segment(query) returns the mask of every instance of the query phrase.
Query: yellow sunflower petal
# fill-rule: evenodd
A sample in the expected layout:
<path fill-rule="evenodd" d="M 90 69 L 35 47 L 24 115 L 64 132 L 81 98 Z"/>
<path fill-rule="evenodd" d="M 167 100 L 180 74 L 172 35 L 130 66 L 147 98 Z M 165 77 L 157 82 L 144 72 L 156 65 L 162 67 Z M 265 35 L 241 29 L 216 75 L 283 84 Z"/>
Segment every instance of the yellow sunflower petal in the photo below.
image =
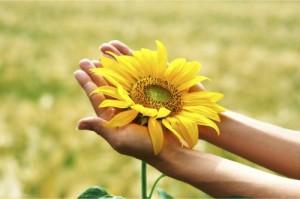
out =
<path fill-rule="evenodd" d="M 129 104 L 129 103 L 125 101 L 117 100 L 105 99 L 107 100 L 102 101 L 99 106 L 100 108 L 109 107 L 123 108 L 127 108 L 132 104 Z"/>
<path fill-rule="evenodd" d="M 121 84 L 116 80 L 107 74 L 102 72 L 104 71 L 100 70 L 98 69 L 100 68 L 93 68 L 91 69 L 90 69 L 93 74 L 94 72 L 94 74 L 102 76 L 108 80 L 108 82 L 115 86 L 121 86 Z"/>
<path fill-rule="evenodd" d="M 217 112 L 218 113 L 224 112 L 226 109 L 223 107 L 219 105 L 214 102 L 200 102 L 200 106 L 204 106 Z M 199 103 L 195 105 L 195 106 L 199 106 Z M 187 106 L 191 106 L 188 104 L 184 105 Z"/>
<path fill-rule="evenodd" d="M 155 156 L 156 155 L 159 154 L 163 146 L 164 137 L 163 136 L 163 130 L 161 125 L 159 121 L 158 121 L 154 118 L 151 117 L 148 122 L 148 128 L 149 132 L 153 147 Z"/>
<path fill-rule="evenodd" d="M 183 123 L 183 124 L 190 136 L 192 140 L 192 144 L 191 146 L 192 148 L 198 143 L 199 137 L 198 127 L 196 123 L 190 122 L 186 122 L 188 123 Z"/>
<path fill-rule="evenodd" d="M 113 67 L 117 64 L 116 60 L 105 56 L 101 56 L 100 59 L 101 64 L 103 68 L 109 68 Z"/>
<path fill-rule="evenodd" d="M 193 92 L 184 94 L 182 97 L 183 101 L 189 102 L 190 101 L 196 101 L 207 100 L 212 102 L 216 102 L 222 99 L 225 96 L 222 94 L 217 92 L 199 91 L 197 92 Z"/>
<path fill-rule="evenodd" d="M 195 61 L 188 61 L 190 62 L 186 62 L 181 68 L 181 70 L 178 74 L 175 79 L 172 80 L 172 82 L 175 86 L 179 86 L 189 81 L 195 77 L 196 77 L 200 70 L 201 66 L 201 64 L 199 62 Z"/>
<path fill-rule="evenodd" d="M 184 129 L 181 131 L 186 133 L 186 137 L 188 137 L 190 141 L 190 143 L 189 143 L 192 149 L 196 144 L 197 144 L 199 139 L 199 135 L 198 128 L 196 123 L 189 120 L 189 118 L 182 117 L 178 117 L 178 119 L 181 123 L 183 128 Z"/>
<path fill-rule="evenodd" d="M 183 139 L 187 142 L 189 148 L 192 148 L 194 146 L 193 141 L 187 130 L 179 119 L 175 117 L 168 117 L 167 120 L 169 121 L 171 125 L 177 133 L 181 135 Z"/>
<path fill-rule="evenodd" d="M 138 104 L 134 104 L 136 105 L 131 106 L 131 108 L 137 111 L 143 115 L 145 116 L 154 117 L 157 115 L 157 110 L 152 108 L 144 107 L 145 106 Z"/>
<path fill-rule="evenodd" d="M 162 107 L 161 107 L 158 112 L 156 118 L 162 118 L 167 116 L 172 112 L 166 108 Z"/>
<path fill-rule="evenodd" d="M 213 105 L 208 105 L 206 106 L 210 107 L 218 112 L 218 113 L 223 112 L 226 110 L 225 108 L 219 105 L 215 104 Z"/>
<path fill-rule="evenodd" d="M 132 55 L 133 59 L 134 60 L 138 63 L 134 66 L 138 66 L 137 67 L 135 67 L 139 69 L 139 73 L 140 77 L 143 77 L 149 75 L 147 71 L 146 72 L 145 67 L 139 67 L 141 66 L 145 66 L 143 65 L 144 63 L 142 57 L 142 53 L 139 51 L 133 51 Z"/>
<path fill-rule="evenodd" d="M 179 117 L 183 116 L 182 117 L 190 118 L 188 119 L 195 122 L 198 122 L 200 114 L 194 113 L 195 112 L 190 112 L 183 110 L 180 112 L 175 116 Z"/>
<path fill-rule="evenodd" d="M 153 56 L 152 55 L 154 52 L 147 49 L 142 49 L 139 51 L 134 51 L 133 54 L 134 58 L 139 62 L 139 72 L 142 77 L 148 76 L 152 74 L 153 73 L 152 68 L 155 64 L 155 63 L 153 59 L 149 59 L 149 56 Z"/>
<path fill-rule="evenodd" d="M 182 71 L 184 66 L 186 62 L 186 59 L 182 58 L 178 58 L 174 60 L 170 63 L 165 72 L 165 78 L 170 81 L 171 81 L 175 78 L 176 78 L 178 74 L 179 74 L 181 70 Z"/>
<path fill-rule="evenodd" d="M 208 79 L 207 77 L 203 76 L 197 76 L 192 79 L 181 84 L 180 85 L 177 89 L 178 91 L 182 91 L 188 89 L 193 86 L 203 81 Z"/>
<path fill-rule="evenodd" d="M 158 40 L 156 40 L 157 52 L 158 56 L 158 60 L 159 64 L 161 67 L 165 67 L 168 60 L 168 53 L 166 48 L 162 42 Z"/>
<path fill-rule="evenodd" d="M 186 102 L 184 103 L 184 107 L 187 106 L 199 106 L 200 103 L 200 106 L 204 106 L 217 112 L 218 113 L 224 112 L 226 109 L 219 105 L 214 102 L 206 100 L 198 100 L 200 101 Z"/>
<path fill-rule="evenodd" d="M 206 106 L 183 106 L 183 110 L 186 110 L 193 113 L 194 111 L 194 113 L 198 113 L 210 119 L 212 119 L 216 121 L 220 122 L 220 118 L 218 114 L 218 111 L 215 110 Z"/>
<path fill-rule="evenodd" d="M 100 93 L 105 95 L 111 97 L 118 99 L 120 99 L 120 98 L 117 92 L 115 87 L 109 86 L 102 86 L 100 87 L 99 87 L 94 90 L 90 93 L 90 96 L 96 93 Z"/>
<path fill-rule="evenodd" d="M 138 79 L 138 78 L 140 75 L 139 70 L 140 66 L 138 61 L 132 56 L 118 56 L 117 58 L 118 62 L 125 66 L 125 67 L 128 71 L 128 73 L 130 73 L 134 79 Z"/>
<path fill-rule="evenodd" d="M 163 43 L 157 40 L 156 42 L 157 50 L 157 61 L 158 63 L 156 69 L 157 74 L 160 78 L 163 75 L 164 71 L 166 68 L 168 60 L 168 53 L 166 48 Z"/>
<path fill-rule="evenodd" d="M 158 59 L 159 59 L 158 56 L 157 52 L 146 49 L 141 49 L 141 53 L 142 61 L 140 59 L 140 62 L 144 63 L 142 64 L 143 70 L 145 70 L 148 76 L 149 75 L 150 75 L 154 77 L 161 78 L 164 70 L 166 66 L 166 61 L 164 66 L 161 66 Z"/>
<path fill-rule="evenodd" d="M 134 110 L 130 110 L 126 111 L 123 111 L 114 116 L 111 120 L 106 123 L 106 126 L 109 127 L 121 127 L 126 125 L 130 123 L 135 119 L 138 114 L 138 112 Z"/>
<path fill-rule="evenodd" d="M 199 125 L 207 126 L 213 128 L 217 133 L 219 136 L 220 132 L 218 126 L 217 127 L 216 123 L 202 115 L 194 113 L 187 112 L 185 111 L 181 111 L 178 115 L 178 116 L 188 118 L 193 121 L 197 123 Z"/>
<path fill-rule="evenodd" d="M 106 51 L 104 52 L 110 55 L 114 58 L 116 58 L 116 56 L 119 56 L 114 53 L 115 52 L 110 51 Z M 109 57 L 103 56 L 104 57 L 108 58 Z M 110 57 L 109 59 L 111 59 Z M 115 60 L 114 59 L 114 61 L 115 61 Z"/>
<path fill-rule="evenodd" d="M 130 98 L 128 92 L 126 90 L 119 86 L 117 89 L 117 92 L 121 99 L 122 99 L 130 104 L 134 104 L 133 100 Z"/>
<path fill-rule="evenodd" d="M 143 67 L 147 68 L 147 72 L 148 70 L 149 75 L 153 76 L 158 77 L 158 73 L 159 67 L 157 61 L 155 52 L 147 49 L 142 49 L 144 60 L 146 63 L 147 64 Z"/>
<path fill-rule="evenodd" d="M 93 68 L 91 71 L 97 75 L 100 75 L 106 78 L 109 82 L 115 86 L 121 86 L 125 88 L 126 90 L 130 90 L 131 86 L 130 81 L 129 81 L 124 77 L 122 76 L 118 73 L 108 68 Z"/>
<path fill-rule="evenodd" d="M 115 59 L 110 58 L 103 56 L 100 58 L 100 62 L 101 62 L 103 68 L 106 68 L 111 70 L 119 74 L 124 77 L 126 77 L 126 80 L 130 82 L 131 83 L 135 82 L 136 78 L 135 77 L 135 73 L 129 69 L 131 69 L 131 67 L 129 66 L 124 64 L 124 62 L 119 61 L 122 60 L 123 55 L 119 56 L 111 52 L 108 52 L 108 54 L 112 55 Z"/>
<path fill-rule="evenodd" d="M 186 147 L 189 147 L 187 143 L 186 142 L 179 133 L 175 130 L 167 119 L 163 119 L 162 122 L 162 123 L 170 132 L 174 134 L 181 144 Z"/>
<path fill-rule="evenodd" d="M 213 128 L 216 132 L 219 136 L 220 135 L 220 131 L 219 128 L 216 123 L 207 118 L 203 116 L 201 117 L 199 117 L 198 124 L 199 125 L 207 126 Z"/>

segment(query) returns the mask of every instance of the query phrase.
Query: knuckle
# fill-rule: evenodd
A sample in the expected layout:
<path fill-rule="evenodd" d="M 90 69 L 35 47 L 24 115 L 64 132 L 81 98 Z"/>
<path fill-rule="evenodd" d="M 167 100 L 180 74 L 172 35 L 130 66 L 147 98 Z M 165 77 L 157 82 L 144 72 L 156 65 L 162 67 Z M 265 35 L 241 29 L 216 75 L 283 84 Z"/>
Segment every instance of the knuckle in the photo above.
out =
<path fill-rule="evenodd" d="M 90 94 L 91 94 L 91 93 L 95 88 L 94 84 L 93 83 L 88 81 L 89 82 L 87 82 L 83 85 L 84 91 L 85 89 L 87 93 Z"/>

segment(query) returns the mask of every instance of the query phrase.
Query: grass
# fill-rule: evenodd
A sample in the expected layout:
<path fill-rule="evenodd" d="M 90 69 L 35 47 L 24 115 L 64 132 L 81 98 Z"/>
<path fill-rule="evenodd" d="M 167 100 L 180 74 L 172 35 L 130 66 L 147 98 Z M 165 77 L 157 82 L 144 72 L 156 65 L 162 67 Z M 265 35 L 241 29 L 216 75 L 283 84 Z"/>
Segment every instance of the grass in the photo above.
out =
<path fill-rule="evenodd" d="M 206 87 L 225 93 L 224 106 L 250 116 L 289 128 L 300 129 L 299 119 L 300 99 L 300 72 L 299 67 L 300 53 L 300 18 L 298 13 L 300 4 L 272 2 L 257 3 L 211 2 L 205 1 L 201 2 L 191 1 L 189 3 L 170 1 L 152 3 L 143 1 L 135 2 L 131 1 L 65 2 L 0 2 L 0 97 L 1 101 L 0 118 L 0 197 L 9 198 L 19 198 L 74 197 L 90 185 L 100 185 L 106 187 L 115 194 L 136 198 L 139 193 L 139 161 L 117 154 L 102 140 L 92 133 L 80 133 L 75 130 L 76 123 L 81 117 L 93 114 L 86 98 L 73 79 L 72 73 L 78 66 L 78 62 L 82 57 L 98 58 L 97 46 L 103 42 L 114 39 L 122 40 L 134 48 L 149 47 L 154 49 L 154 40 L 159 39 L 166 43 L 172 58 L 180 56 L 201 61 L 203 65 L 203 73 L 215 80 Z M 206 195 L 186 184 L 167 178 L 162 181 L 161 186 L 178 198 L 202 197 Z M 203 142 L 197 148 L 254 166 L 254 164 L 218 148 Z M 149 179 L 153 181 L 158 172 L 151 168 Z"/>

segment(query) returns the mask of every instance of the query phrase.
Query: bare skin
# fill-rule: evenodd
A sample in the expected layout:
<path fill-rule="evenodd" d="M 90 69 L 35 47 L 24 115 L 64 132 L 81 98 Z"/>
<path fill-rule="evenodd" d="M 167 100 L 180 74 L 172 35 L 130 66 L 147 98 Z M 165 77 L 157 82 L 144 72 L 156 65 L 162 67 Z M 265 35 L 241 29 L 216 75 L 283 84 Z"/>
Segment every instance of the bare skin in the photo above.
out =
<path fill-rule="evenodd" d="M 79 121 L 78 128 L 82 130 L 90 130 L 95 132 L 102 137 L 117 151 L 122 154 L 131 156 L 145 161 L 169 176 L 186 182 L 215 197 L 241 196 L 254 197 L 280 197 L 284 198 L 289 197 L 300 197 L 300 181 L 295 179 L 300 179 L 300 136 L 299 132 L 285 129 L 257 121 L 229 111 L 222 114 L 222 120 L 219 125 L 221 132 L 221 136 L 216 136 L 212 129 L 199 126 L 200 137 L 216 145 L 246 158 L 261 165 L 294 179 L 282 177 L 264 172 L 229 160 L 210 154 L 187 149 L 181 147 L 169 132 L 165 131 L 165 140 L 162 152 L 157 156 L 153 155 L 152 145 L 148 133 L 147 128 L 134 124 L 130 124 L 123 128 L 109 129 L 104 127 L 105 122 L 111 118 L 118 110 L 112 109 L 101 109 L 97 108 L 98 104 L 106 98 L 100 94 L 89 96 L 92 105 L 98 117 L 93 117 L 85 118 Z M 83 89 L 88 94 L 98 86 L 105 85 L 108 83 L 101 77 L 92 75 L 88 70 L 92 67 L 101 67 L 101 64 L 97 61 L 85 59 L 80 62 L 80 70 L 75 71 L 75 77 Z M 100 46 L 100 52 L 107 56 L 106 51 L 112 51 L 118 54 L 130 55 L 132 51 L 124 43 L 117 41 L 111 41 Z M 198 85 L 191 90 L 204 89 L 202 85 Z"/>

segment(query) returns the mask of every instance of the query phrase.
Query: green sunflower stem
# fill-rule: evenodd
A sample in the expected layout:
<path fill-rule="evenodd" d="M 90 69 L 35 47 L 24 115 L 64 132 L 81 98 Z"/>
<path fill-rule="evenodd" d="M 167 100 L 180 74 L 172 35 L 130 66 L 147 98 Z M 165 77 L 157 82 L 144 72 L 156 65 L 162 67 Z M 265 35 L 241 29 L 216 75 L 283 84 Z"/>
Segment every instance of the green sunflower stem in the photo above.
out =
<path fill-rule="evenodd" d="M 148 197 L 148 199 L 151 199 L 155 189 L 158 183 L 162 178 L 166 176 L 165 174 L 161 174 L 156 180 L 153 185 L 151 189 L 150 193 Z"/>
<path fill-rule="evenodd" d="M 159 181 L 164 177 L 165 177 L 165 174 L 161 174 L 156 180 L 153 185 L 149 194 L 149 196 L 147 196 L 147 166 L 146 162 L 142 161 L 141 162 L 141 193 L 142 199 L 151 199 L 155 190 L 156 187 Z"/>
<path fill-rule="evenodd" d="M 142 161 L 141 162 L 141 191 L 142 199 L 147 199 L 147 167 L 146 162 Z"/>

